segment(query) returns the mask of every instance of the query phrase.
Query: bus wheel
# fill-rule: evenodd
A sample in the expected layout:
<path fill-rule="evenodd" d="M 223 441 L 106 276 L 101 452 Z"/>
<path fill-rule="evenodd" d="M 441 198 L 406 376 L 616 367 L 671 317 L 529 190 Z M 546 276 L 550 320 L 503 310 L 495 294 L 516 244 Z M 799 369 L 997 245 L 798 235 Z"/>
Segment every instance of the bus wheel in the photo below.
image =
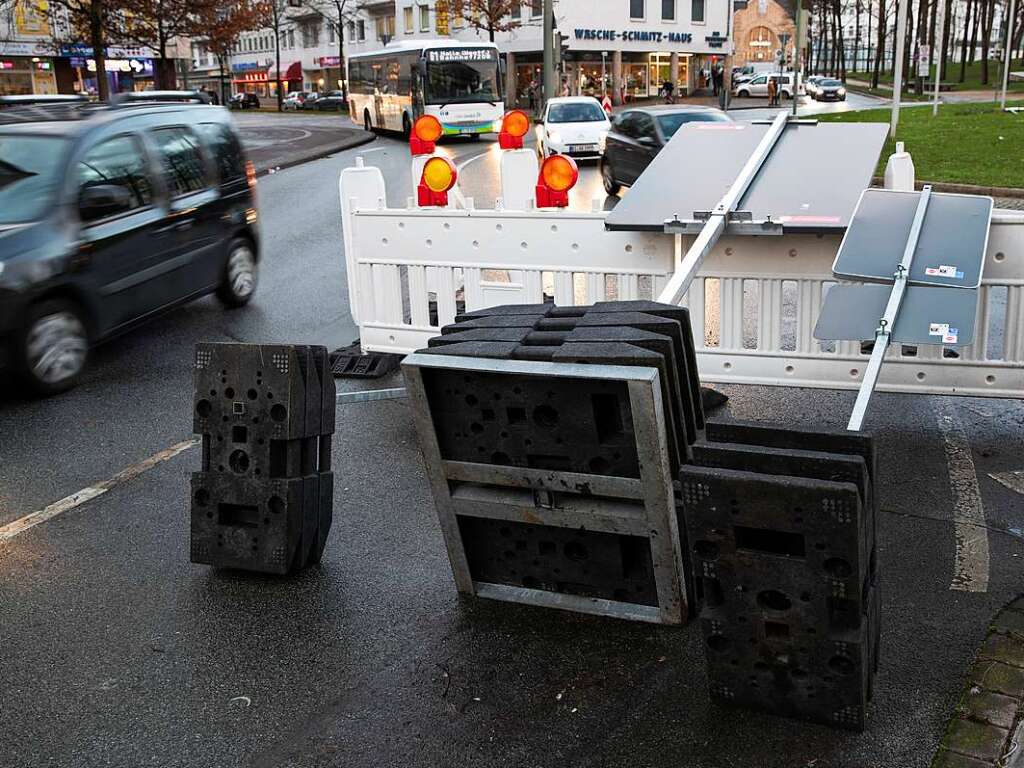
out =
<path fill-rule="evenodd" d="M 408 114 L 403 112 L 402 134 L 404 138 L 408 139 L 410 136 L 412 128 L 411 122 Z"/>
<path fill-rule="evenodd" d="M 477 133 L 475 133 L 470 135 L 470 140 L 473 141 L 479 141 L 481 138 L 481 134 Z"/>
<path fill-rule="evenodd" d="M 373 129 L 370 115 L 368 110 L 364 110 L 364 129 L 368 132 L 372 132 Z"/>

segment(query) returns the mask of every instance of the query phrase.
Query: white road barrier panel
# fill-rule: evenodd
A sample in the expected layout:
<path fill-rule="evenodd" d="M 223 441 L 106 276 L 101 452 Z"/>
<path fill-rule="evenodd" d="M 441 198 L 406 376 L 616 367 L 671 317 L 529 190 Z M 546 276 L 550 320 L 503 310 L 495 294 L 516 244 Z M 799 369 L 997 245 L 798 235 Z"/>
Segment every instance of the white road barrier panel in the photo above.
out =
<path fill-rule="evenodd" d="M 426 346 L 442 325 L 452 322 L 462 301 L 467 311 L 500 304 L 540 302 L 551 296 L 559 306 L 614 299 L 657 298 L 675 272 L 678 257 L 673 236 L 655 232 L 613 232 L 604 230 L 604 213 L 565 210 L 389 209 L 379 170 L 359 167 L 343 170 L 340 185 L 350 299 L 364 350 L 405 354 Z M 846 389 L 858 388 L 870 355 L 870 346 L 852 342 L 819 342 L 811 336 L 826 292 L 836 282 L 831 270 L 840 236 L 797 235 L 746 237 L 726 235 L 715 244 L 681 302 L 690 308 L 701 376 L 707 382 Z M 880 391 L 1024 398 L 1024 212 L 996 211 L 993 215 L 979 303 L 976 341 L 968 347 L 919 347 L 892 345 L 877 386 Z M 682 236 L 680 252 L 686 252 L 694 238 Z"/>

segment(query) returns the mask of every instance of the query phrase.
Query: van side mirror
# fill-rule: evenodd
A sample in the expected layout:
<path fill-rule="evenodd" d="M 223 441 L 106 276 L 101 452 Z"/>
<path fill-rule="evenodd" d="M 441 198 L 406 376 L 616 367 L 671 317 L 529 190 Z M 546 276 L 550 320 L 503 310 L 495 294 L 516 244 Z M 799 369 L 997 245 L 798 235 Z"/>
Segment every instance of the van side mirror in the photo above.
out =
<path fill-rule="evenodd" d="M 123 186 L 111 184 L 89 185 L 81 190 L 79 197 L 79 213 L 83 222 L 89 222 L 104 218 L 129 210 L 131 206 L 131 193 Z"/>

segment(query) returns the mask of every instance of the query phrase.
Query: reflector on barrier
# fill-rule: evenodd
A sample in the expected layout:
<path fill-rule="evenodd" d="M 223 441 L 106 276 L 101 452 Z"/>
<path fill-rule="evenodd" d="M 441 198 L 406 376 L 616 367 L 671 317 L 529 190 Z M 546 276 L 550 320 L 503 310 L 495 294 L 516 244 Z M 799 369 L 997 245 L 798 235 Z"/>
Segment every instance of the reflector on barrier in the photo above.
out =
<path fill-rule="evenodd" d="M 424 166 L 417 192 L 419 206 L 446 206 L 448 202 L 447 192 L 453 187 L 457 180 L 457 171 L 454 165 L 446 158 L 438 156 L 429 159 Z"/>
<path fill-rule="evenodd" d="M 573 159 L 563 155 L 553 155 L 545 159 L 541 167 L 536 188 L 537 208 L 568 206 L 568 192 L 577 182 L 579 175 L 577 165 Z"/>
<path fill-rule="evenodd" d="M 499 146 L 503 149 L 523 149 L 523 138 L 529 129 L 530 119 L 528 115 L 521 110 L 512 110 L 504 115 L 499 136 Z"/>
<path fill-rule="evenodd" d="M 410 136 L 410 149 L 413 156 L 433 153 L 435 149 L 435 143 L 441 137 L 443 130 L 440 122 L 434 115 L 422 115 L 414 122 Z"/>

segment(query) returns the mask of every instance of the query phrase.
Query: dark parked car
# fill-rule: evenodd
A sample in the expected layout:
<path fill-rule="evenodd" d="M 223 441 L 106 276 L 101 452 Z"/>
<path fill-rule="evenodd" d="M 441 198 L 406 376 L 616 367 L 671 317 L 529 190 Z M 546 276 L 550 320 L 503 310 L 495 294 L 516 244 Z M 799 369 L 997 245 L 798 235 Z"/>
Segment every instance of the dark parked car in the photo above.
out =
<path fill-rule="evenodd" d="M 301 109 L 306 110 L 317 110 L 317 102 L 321 96 L 317 91 L 312 91 L 307 93 L 306 97 L 301 104 Z"/>
<path fill-rule="evenodd" d="M 163 311 L 214 291 L 228 308 L 248 304 L 256 288 L 259 243 L 254 195 L 255 171 L 247 159 L 226 109 L 202 104 L 166 103 L 15 108 L 0 111 L 0 368 L 10 368 L 31 390 L 48 395 L 73 387 L 86 365 L 91 347 Z"/>
<path fill-rule="evenodd" d="M 241 109 L 260 108 L 260 101 L 257 95 L 253 93 L 236 93 L 230 98 L 229 107 L 233 109 Z"/>
<path fill-rule="evenodd" d="M 666 105 L 630 109 L 619 114 L 614 120 L 607 136 L 604 154 L 601 161 L 601 171 L 604 188 L 608 194 L 616 194 L 622 186 L 631 186 L 643 171 L 682 125 L 692 122 L 732 122 L 731 118 L 719 109 L 700 106 L 670 106 Z"/>
<path fill-rule="evenodd" d="M 314 103 L 317 110 L 324 111 L 342 111 L 347 109 L 347 102 L 342 91 L 338 90 L 329 91 L 319 97 Z"/>

